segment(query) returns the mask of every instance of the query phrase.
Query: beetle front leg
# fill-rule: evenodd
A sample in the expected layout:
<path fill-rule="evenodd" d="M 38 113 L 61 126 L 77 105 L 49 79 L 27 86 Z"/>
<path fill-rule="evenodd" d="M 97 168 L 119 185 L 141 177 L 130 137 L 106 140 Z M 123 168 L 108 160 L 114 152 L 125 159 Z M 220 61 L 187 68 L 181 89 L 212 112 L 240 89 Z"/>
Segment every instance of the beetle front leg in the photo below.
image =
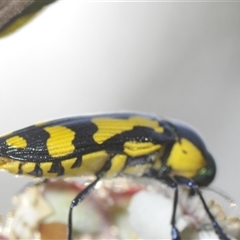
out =
<path fill-rule="evenodd" d="M 219 237 L 222 240 L 230 240 L 230 239 L 225 233 L 221 227 L 218 223 L 217 221 L 210 211 L 204 199 L 200 190 L 199 189 L 198 185 L 192 180 L 188 179 L 184 177 L 178 176 L 174 176 L 174 179 L 180 184 L 188 186 L 191 189 L 198 195 L 201 201 L 206 212 L 212 223 L 212 227 L 213 226 L 216 233 Z"/>
<path fill-rule="evenodd" d="M 179 240 L 181 239 L 180 234 L 176 226 L 176 214 L 178 199 L 178 183 L 168 176 L 167 176 L 163 178 L 158 179 L 160 180 L 166 184 L 168 186 L 174 189 L 174 194 L 173 209 L 171 221 L 172 231 L 172 239 L 175 240 Z"/>

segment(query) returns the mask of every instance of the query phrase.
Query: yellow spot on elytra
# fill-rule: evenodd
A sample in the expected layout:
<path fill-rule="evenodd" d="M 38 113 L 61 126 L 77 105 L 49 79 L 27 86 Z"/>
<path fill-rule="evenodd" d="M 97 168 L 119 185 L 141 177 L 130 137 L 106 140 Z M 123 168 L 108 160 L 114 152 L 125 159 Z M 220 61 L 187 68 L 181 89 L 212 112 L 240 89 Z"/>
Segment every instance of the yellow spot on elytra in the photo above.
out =
<path fill-rule="evenodd" d="M 114 135 L 122 133 L 122 132 L 132 130 L 133 128 L 138 126 L 143 127 L 147 127 L 152 128 L 155 132 L 159 133 L 163 133 L 164 129 L 164 128 L 160 126 L 158 121 L 150 119 L 146 117 L 135 116 L 127 119 L 102 118 L 93 118 L 92 121 L 98 128 L 98 131 L 93 135 L 93 139 L 99 144 L 101 144 L 108 139 L 114 136 Z"/>
<path fill-rule="evenodd" d="M 15 148 L 25 148 L 27 146 L 27 142 L 23 137 L 17 136 L 13 136 L 15 137 L 8 138 L 6 141 L 7 145 Z"/>
<path fill-rule="evenodd" d="M 48 132 L 50 135 L 49 139 L 47 141 L 47 147 L 49 154 L 53 157 L 58 157 L 65 156 L 72 153 L 73 152 L 75 148 L 72 142 L 75 136 L 75 132 L 68 128 L 64 126 L 52 126 L 48 127 L 45 127 L 44 130 Z"/>
<path fill-rule="evenodd" d="M 142 143 L 134 141 L 130 142 L 131 141 L 124 143 L 124 152 L 130 156 L 134 157 L 138 156 L 147 155 L 152 153 L 155 152 L 161 148 L 161 145 L 159 144 L 154 144 L 151 142 L 142 142 Z"/>
<path fill-rule="evenodd" d="M 200 150 L 193 144 L 188 140 L 183 138 L 181 142 L 177 142 L 174 144 L 167 161 L 167 166 L 170 166 L 175 174 L 177 174 L 183 176 L 187 178 L 191 178 L 195 176 L 199 171 L 202 168 L 206 165 L 206 162 Z"/>
<path fill-rule="evenodd" d="M 123 168 L 127 159 L 127 156 L 122 154 L 118 154 L 114 156 L 111 161 L 111 167 L 104 176 L 104 177 L 108 178 L 111 177 L 115 177 Z"/>

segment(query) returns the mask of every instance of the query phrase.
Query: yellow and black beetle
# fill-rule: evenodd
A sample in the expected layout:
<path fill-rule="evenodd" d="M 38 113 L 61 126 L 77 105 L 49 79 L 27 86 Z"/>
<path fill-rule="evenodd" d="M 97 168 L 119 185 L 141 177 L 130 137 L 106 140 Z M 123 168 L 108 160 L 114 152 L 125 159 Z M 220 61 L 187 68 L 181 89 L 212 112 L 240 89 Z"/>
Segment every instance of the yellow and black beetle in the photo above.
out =
<path fill-rule="evenodd" d="M 133 113 L 116 113 L 66 118 L 42 123 L 31 126 L 4 136 L 0 138 L 0 169 L 4 169 L 14 174 L 29 175 L 34 177 L 53 178 L 60 176 L 78 176 L 95 175 L 95 180 L 76 196 L 70 207 L 68 224 L 69 230 L 68 239 L 72 240 L 72 211 L 75 206 L 89 195 L 99 180 L 106 177 L 126 176 L 149 177 L 163 182 L 175 190 L 172 219 L 172 239 L 180 239 L 180 235 L 175 225 L 175 218 L 178 196 L 178 185 L 186 185 L 199 196 L 216 232 L 220 239 L 229 239 L 210 212 L 198 187 L 206 186 L 213 181 L 216 171 L 216 166 L 213 158 L 199 135 L 192 129 L 184 124 L 170 120 L 160 119 L 148 115 Z"/>

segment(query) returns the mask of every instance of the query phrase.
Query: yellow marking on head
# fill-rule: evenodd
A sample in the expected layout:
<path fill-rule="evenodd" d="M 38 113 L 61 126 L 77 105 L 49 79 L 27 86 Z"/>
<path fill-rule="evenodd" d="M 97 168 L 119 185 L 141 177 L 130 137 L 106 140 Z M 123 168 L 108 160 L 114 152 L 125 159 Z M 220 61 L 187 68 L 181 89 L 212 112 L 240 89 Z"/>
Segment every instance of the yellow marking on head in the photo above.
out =
<path fill-rule="evenodd" d="M 143 165 L 130 166 L 126 168 L 123 172 L 124 174 L 133 176 L 140 177 L 149 170 L 150 167 L 151 169 L 152 165 L 148 163 Z"/>
<path fill-rule="evenodd" d="M 45 127 L 44 130 L 48 132 L 50 135 L 49 139 L 47 141 L 47 147 L 49 154 L 53 157 L 58 157 L 65 156 L 72 153 L 73 152 L 75 148 L 72 142 L 75 136 L 75 132 L 68 128 L 64 126 L 53 126 L 49 127 Z"/>
<path fill-rule="evenodd" d="M 122 154 L 118 154 L 114 156 L 111 161 L 111 167 L 104 176 L 105 177 L 107 178 L 114 177 L 122 170 L 126 162 L 127 158 L 127 156 Z"/>
<path fill-rule="evenodd" d="M 23 137 L 17 136 L 13 136 L 15 137 L 11 137 L 6 140 L 7 145 L 11 147 L 18 148 L 25 148 L 27 146 L 27 142 Z"/>
<path fill-rule="evenodd" d="M 5 170 L 13 174 L 18 174 L 19 170 L 19 166 L 21 163 L 20 161 L 7 159 L 8 158 L 2 158 L 1 156 L 0 161 L 0 169 Z"/>
<path fill-rule="evenodd" d="M 127 119 L 102 118 L 93 118 L 91 121 L 98 127 L 98 131 L 93 135 L 93 139 L 99 144 L 101 144 L 105 141 L 117 134 L 119 134 L 125 131 L 127 131 L 131 130 L 135 127 L 137 126 L 146 127 L 152 128 L 155 132 L 162 133 L 164 132 L 164 128 L 160 126 L 158 121 L 154 120 L 144 117 L 135 116 Z"/>
<path fill-rule="evenodd" d="M 140 143 L 140 142 L 133 141 L 131 142 L 125 142 L 124 145 L 124 152 L 130 156 L 134 157 L 138 156 L 147 155 L 152 153 L 155 152 L 161 148 L 161 145 L 159 144 L 154 144 L 151 142 L 144 142 Z"/>
<path fill-rule="evenodd" d="M 188 140 L 183 138 L 180 143 L 176 142 L 173 147 L 167 161 L 167 166 L 170 166 L 175 174 L 176 174 L 189 178 L 196 176 L 200 169 L 202 169 L 206 164 L 206 162 L 201 152 L 193 143 Z"/>

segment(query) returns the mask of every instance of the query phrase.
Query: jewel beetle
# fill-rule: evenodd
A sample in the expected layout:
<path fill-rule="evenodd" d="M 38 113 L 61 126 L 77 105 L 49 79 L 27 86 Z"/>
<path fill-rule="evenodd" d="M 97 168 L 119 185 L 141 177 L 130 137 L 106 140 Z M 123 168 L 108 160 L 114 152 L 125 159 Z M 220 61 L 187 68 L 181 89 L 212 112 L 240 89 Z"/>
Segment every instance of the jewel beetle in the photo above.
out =
<path fill-rule="evenodd" d="M 202 195 L 200 188 L 209 185 L 215 177 L 216 171 L 216 163 L 198 133 L 187 125 L 174 120 L 162 119 L 150 115 L 137 113 L 110 113 L 98 115 L 70 117 L 41 123 L 13 132 L 0 138 L 0 168 L 17 175 L 28 175 L 34 177 L 47 178 L 82 176 L 95 176 L 94 180 L 81 192 L 72 201 L 69 212 L 68 225 L 68 240 L 72 240 L 72 216 L 73 208 L 90 194 L 97 182 L 104 178 L 133 176 L 151 178 L 165 183 L 174 190 L 173 209 L 171 221 L 172 231 L 172 240 L 181 239 L 180 234 L 175 225 L 175 220 L 178 198 L 178 185 L 186 185 L 194 194 L 198 195 L 218 237 L 225 240 L 229 239 L 210 211 Z"/>

